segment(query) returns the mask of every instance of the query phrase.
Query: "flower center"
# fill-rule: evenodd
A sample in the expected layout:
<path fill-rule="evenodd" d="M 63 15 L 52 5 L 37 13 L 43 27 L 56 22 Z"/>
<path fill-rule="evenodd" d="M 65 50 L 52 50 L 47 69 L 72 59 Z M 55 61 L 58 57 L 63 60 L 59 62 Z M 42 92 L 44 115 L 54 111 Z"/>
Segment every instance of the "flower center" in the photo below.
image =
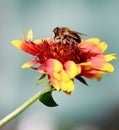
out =
<path fill-rule="evenodd" d="M 46 43 L 44 44 L 43 45 L 41 49 L 43 50 L 36 56 L 40 59 L 41 64 L 42 63 L 44 63 L 47 59 L 52 58 L 59 60 L 62 64 L 63 63 L 69 60 L 71 60 L 75 62 L 76 63 L 80 63 L 80 53 L 79 49 L 78 44 L 74 43 L 70 44 L 71 43 L 66 43 L 64 44 L 59 42 L 59 43 L 50 44 L 50 45 L 46 42 L 48 41 L 43 41 Z"/>

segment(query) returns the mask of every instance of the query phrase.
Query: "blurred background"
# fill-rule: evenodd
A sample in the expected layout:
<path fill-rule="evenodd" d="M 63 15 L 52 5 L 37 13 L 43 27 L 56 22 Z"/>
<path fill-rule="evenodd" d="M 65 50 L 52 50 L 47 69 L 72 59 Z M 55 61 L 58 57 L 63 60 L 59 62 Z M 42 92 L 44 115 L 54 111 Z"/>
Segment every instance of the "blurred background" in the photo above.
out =
<path fill-rule="evenodd" d="M 30 61 L 33 57 L 20 51 L 11 45 L 11 40 L 16 39 L 22 39 L 21 33 L 23 30 L 26 34 L 28 29 L 32 28 L 34 35 L 34 39 L 42 39 L 48 37 L 53 37 L 53 28 L 60 26 L 64 26 L 72 28 L 72 29 L 89 35 L 84 38 L 95 37 L 99 37 L 102 41 L 106 41 L 108 43 L 109 47 L 106 53 L 114 53 L 119 54 L 119 45 L 118 41 L 119 35 L 119 0 L 52 0 L 0 0 L 0 119 L 1 119 L 11 112 L 31 97 L 40 90 L 40 87 L 35 87 L 35 84 L 38 78 L 39 74 L 31 69 L 21 69 L 20 66 L 25 62 Z M 47 107 L 37 101 L 34 104 L 4 127 L 0 130 L 119 130 L 119 64 L 118 60 L 112 62 L 115 67 L 115 72 L 103 77 L 102 81 L 98 82 L 95 80 L 87 80 L 89 87 L 85 86 L 78 81 L 75 80 L 75 90 L 70 97 L 62 92 L 54 92 L 53 96 L 55 100 L 59 105 L 58 107 L 52 108 Z"/>

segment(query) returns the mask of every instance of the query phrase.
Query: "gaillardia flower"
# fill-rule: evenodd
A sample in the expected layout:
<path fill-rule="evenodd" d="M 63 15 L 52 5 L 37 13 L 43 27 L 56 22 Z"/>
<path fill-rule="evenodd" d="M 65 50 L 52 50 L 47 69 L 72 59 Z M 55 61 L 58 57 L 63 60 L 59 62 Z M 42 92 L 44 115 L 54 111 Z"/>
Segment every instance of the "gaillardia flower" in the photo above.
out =
<path fill-rule="evenodd" d="M 86 77 L 90 79 L 96 78 L 99 82 L 101 79 L 101 75 L 103 74 L 107 74 L 114 71 L 114 67 L 108 62 L 117 58 L 116 57 L 115 54 L 103 54 L 103 52 L 107 49 L 107 45 L 105 42 L 101 42 L 98 38 L 93 38 L 86 40 L 82 40 L 80 44 L 76 44 L 73 40 L 71 44 L 66 42 L 65 44 L 60 42 L 56 43 L 54 39 L 50 38 L 45 39 L 41 40 L 37 40 L 33 41 L 32 39 L 33 35 L 32 30 L 29 30 L 28 33 L 27 38 L 23 33 L 23 41 L 19 40 L 14 40 L 13 39 L 12 44 L 23 51 L 30 54 L 34 56 L 34 60 L 26 63 L 22 65 L 22 68 L 27 68 L 35 66 L 37 64 L 36 70 L 41 73 L 44 73 L 48 75 L 48 78 L 52 86 L 53 87 L 57 90 L 61 90 L 68 94 L 70 94 L 74 89 L 74 83 L 73 79 L 76 78 L 80 80 L 82 82 L 86 84 L 85 79 L 84 81 L 83 77 Z"/>

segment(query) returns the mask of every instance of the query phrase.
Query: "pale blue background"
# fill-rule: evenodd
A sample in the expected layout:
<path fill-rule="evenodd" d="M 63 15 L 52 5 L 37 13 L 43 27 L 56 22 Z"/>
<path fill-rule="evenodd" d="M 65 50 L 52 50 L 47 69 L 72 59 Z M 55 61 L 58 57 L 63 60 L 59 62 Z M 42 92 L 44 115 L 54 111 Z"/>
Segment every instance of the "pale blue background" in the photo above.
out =
<path fill-rule="evenodd" d="M 32 56 L 28 55 L 17 49 L 11 45 L 11 40 L 16 39 L 22 39 L 21 32 L 23 31 L 26 33 L 29 28 L 32 28 L 34 35 L 34 39 L 38 38 L 53 37 L 53 28 L 57 26 L 66 26 L 71 28 L 77 31 L 82 32 L 88 34 L 88 37 L 99 37 L 102 41 L 106 41 L 108 43 L 109 47 L 106 53 L 114 53 L 119 54 L 119 1 L 117 0 L 0 0 L 0 118 L 2 118 L 24 102 L 38 91 L 41 87 L 35 87 L 35 83 L 39 75 L 38 73 L 30 69 L 21 69 L 20 67 L 23 63 L 32 60 Z M 58 102 L 59 106 L 55 108 L 49 108 L 45 106 L 38 102 L 34 104 L 28 109 L 8 125 L 6 128 L 8 130 L 13 126 L 13 128 L 18 129 L 18 127 L 24 118 L 35 113 L 47 113 L 56 126 L 57 127 L 63 130 L 72 129 L 76 129 L 77 126 L 94 125 L 101 127 L 107 122 L 107 118 L 117 106 L 119 111 L 119 64 L 118 60 L 112 62 L 115 67 L 115 72 L 103 77 L 102 81 L 98 83 L 96 80 L 87 80 L 89 87 L 86 87 L 76 80 L 75 85 L 75 90 L 70 97 L 61 92 L 56 92 L 53 94 L 56 101 Z"/>

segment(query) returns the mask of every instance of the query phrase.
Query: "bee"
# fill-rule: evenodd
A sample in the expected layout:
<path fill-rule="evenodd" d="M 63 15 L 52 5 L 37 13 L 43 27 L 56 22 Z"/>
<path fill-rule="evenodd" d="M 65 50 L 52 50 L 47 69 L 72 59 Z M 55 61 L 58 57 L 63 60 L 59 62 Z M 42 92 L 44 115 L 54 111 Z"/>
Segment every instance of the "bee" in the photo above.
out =
<path fill-rule="evenodd" d="M 88 35 L 75 31 L 74 31 L 71 29 L 67 27 L 56 27 L 56 29 L 55 27 L 53 31 L 54 33 L 54 38 L 57 44 L 58 42 L 67 43 L 73 43 L 71 42 L 80 43 L 81 42 L 81 38 L 80 35 L 82 35 L 86 36 Z"/>

